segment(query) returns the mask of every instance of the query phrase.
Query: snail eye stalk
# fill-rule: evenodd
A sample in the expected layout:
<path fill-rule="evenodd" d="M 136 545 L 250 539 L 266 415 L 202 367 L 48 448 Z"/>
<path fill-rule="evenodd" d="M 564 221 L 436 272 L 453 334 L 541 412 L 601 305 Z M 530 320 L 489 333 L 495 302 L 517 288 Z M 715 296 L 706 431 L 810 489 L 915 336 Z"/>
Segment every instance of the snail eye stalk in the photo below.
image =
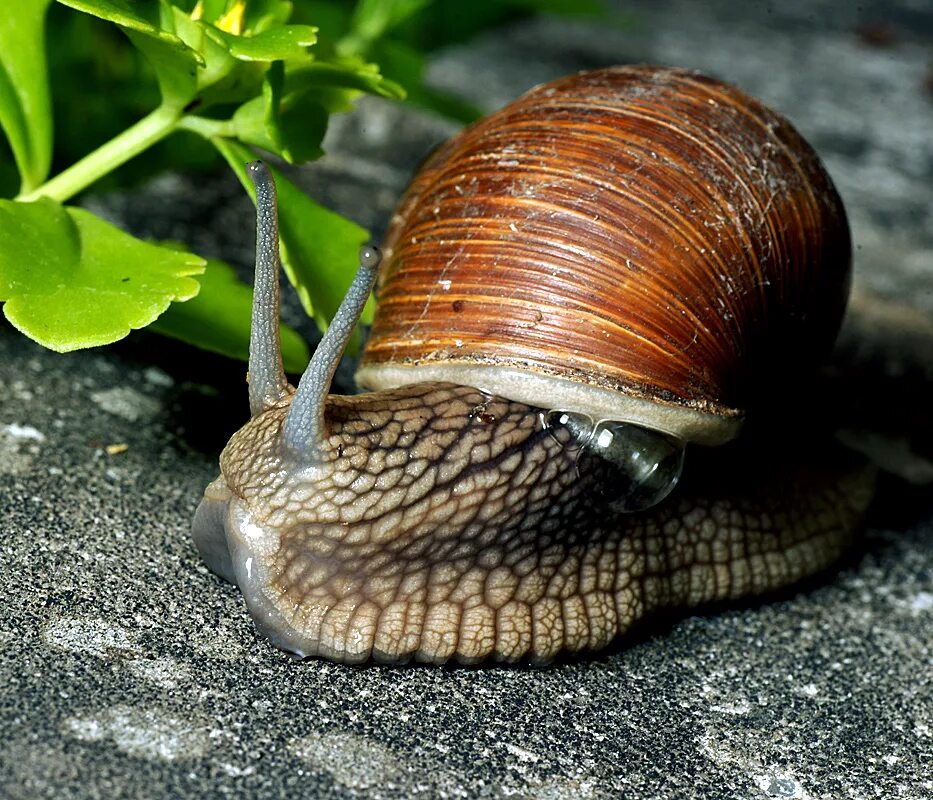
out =
<path fill-rule="evenodd" d="M 256 188 L 256 258 L 249 358 L 249 396 L 251 415 L 256 416 L 277 402 L 284 396 L 287 383 L 282 360 L 279 333 L 279 276 L 280 264 L 276 190 L 274 180 L 267 166 L 261 160 L 247 164 L 247 171 Z"/>
<path fill-rule="evenodd" d="M 359 268 L 343 300 L 301 378 L 283 427 L 282 436 L 285 449 L 292 458 L 301 464 L 314 465 L 328 458 L 326 426 L 324 415 L 326 401 L 334 375 L 353 331 L 358 322 L 376 279 L 381 261 L 380 250 L 373 246 L 363 246 L 359 254 Z"/>

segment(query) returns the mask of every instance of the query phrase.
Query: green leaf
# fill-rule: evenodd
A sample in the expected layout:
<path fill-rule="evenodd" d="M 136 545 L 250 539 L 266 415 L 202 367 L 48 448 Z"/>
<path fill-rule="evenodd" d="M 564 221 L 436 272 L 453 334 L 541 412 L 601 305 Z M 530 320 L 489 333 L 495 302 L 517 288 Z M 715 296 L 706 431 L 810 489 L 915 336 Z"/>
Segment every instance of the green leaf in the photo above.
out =
<path fill-rule="evenodd" d="M 370 238 L 365 229 L 314 202 L 278 171 L 270 166 L 276 181 L 278 193 L 283 266 L 289 280 L 295 288 L 305 309 L 324 331 L 335 313 L 357 269 L 359 247 Z M 256 157 L 247 147 L 229 140 L 215 139 L 214 143 L 234 170 L 243 185 L 255 200 L 254 188 L 246 173 L 245 165 Z M 372 304 L 367 307 L 367 319 L 371 318 Z M 358 347 L 357 339 L 351 347 Z"/>
<path fill-rule="evenodd" d="M 274 62 L 266 72 L 262 95 L 248 101 L 239 107 L 232 117 L 233 130 L 239 141 L 274 152 L 290 163 L 301 163 L 319 158 L 323 153 L 321 143 L 326 132 L 329 114 L 352 109 L 352 100 L 363 91 L 400 100 L 404 93 L 400 86 L 381 77 L 377 67 L 354 57 L 331 62 L 319 62 L 304 58 L 297 67 L 294 62 L 285 62 L 283 81 L 283 62 Z"/>
<path fill-rule="evenodd" d="M 280 118 L 281 96 L 284 79 L 284 70 L 282 61 L 276 61 L 271 64 L 264 77 L 261 95 L 246 102 L 237 109 L 231 118 L 234 135 L 241 141 L 275 153 L 289 161 L 293 160 L 291 154 L 283 145 Z M 317 146 L 318 153 L 313 158 L 320 154 L 320 148 Z M 319 138 L 315 145 L 319 145 Z"/>
<path fill-rule="evenodd" d="M 170 41 L 158 36 L 154 37 L 134 30 L 126 30 L 127 37 L 144 56 L 152 68 L 156 76 L 163 104 L 182 108 L 196 96 L 198 89 L 198 68 L 203 62 L 203 58 L 180 40 Z"/>
<path fill-rule="evenodd" d="M 286 98 L 282 105 L 282 109 L 277 122 L 279 139 L 281 143 L 279 152 L 284 159 L 291 163 L 302 163 L 315 160 L 323 155 L 322 141 L 326 133 L 329 116 L 328 111 L 319 100 L 314 100 L 306 96 L 298 103 L 292 98 Z"/>
<path fill-rule="evenodd" d="M 257 35 L 236 35 L 212 26 L 206 28 L 207 33 L 216 41 L 226 47 L 230 54 L 239 60 L 252 61 L 271 61 L 302 57 L 307 53 L 306 48 L 315 44 L 317 40 L 316 27 L 302 25 L 277 26 Z"/>
<path fill-rule="evenodd" d="M 230 49 L 230 40 L 235 42 L 244 37 L 224 35 L 210 24 L 198 19 L 193 19 L 176 7 L 174 11 L 174 29 L 178 36 L 193 50 L 197 53 L 204 63 L 197 71 L 197 89 L 200 112 L 213 105 L 239 104 L 257 95 L 261 90 L 266 63 L 245 61 L 234 57 Z"/>
<path fill-rule="evenodd" d="M 248 360 L 252 299 L 252 288 L 237 279 L 233 268 L 221 261 L 209 259 L 204 273 L 198 278 L 201 288 L 197 296 L 185 302 L 174 304 L 150 326 L 151 330 L 186 342 L 207 350 L 242 360 Z M 280 325 L 280 333 L 283 359 L 286 371 L 299 374 L 307 365 L 309 354 L 305 341 L 295 330 L 285 325 Z"/>
<path fill-rule="evenodd" d="M 202 93 L 201 100 L 205 101 L 203 91 L 227 80 L 240 63 L 230 53 L 225 43 L 214 38 L 209 33 L 214 29 L 211 25 L 200 20 L 193 19 L 179 8 L 173 8 L 172 28 L 180 40 L 195 53 L 199 61 L 196 77 L 197 91 Z M 240 100 L 252 95 L 252 87 L 239 89 L 239 95 L 235 90 L 234 95 Z"/>
<path fill-rule="evenodd" d="M 15 2 L 7 4 L 0 19 L 0 123 L 9 141 L 20 175 L 22 191 L 29 191 L 42 183 L 47 176 L 51 162 L 52 142 L 52 115 L 48 81 L 44 38 L 45 16 L 50 0 L 32 0 L 28 2 Z"/>
<path fill-rule="evenodd" d="M 196 4 L 200 12 L 199 18 L 225 30 L 231 30 L 229 19 L 238 17 L 241 21 L 242 30 L 253 33 L 263 32 L 269 28 L 286 23 L 292 12 L 292 2 L 288 0 L 201 0 Z"/>
<path fill-rule="evenodd" d="M 351 89 L 391 99 L 402 100 L 405 96 L 405 90 L 397 83 L 388 79 L 381 74 L 379 65 L 366 62 L 362 59 L 353 56 L 340 58 L 330 61 L 316 61 L 304 63 L 293 67 L 286 64 L 285 93 L 293 96 L 310 89 L 327 87 Z"/>
<path fill-rule="evenodd" d="M 45 197 L 31 204 L 0 200 L 0 298 L 6 318 L 21 332 L 48 348 L 61 352 L 110 343 L 154 321 L 173 301 L 189 299 L 198 293 L 198 282 L 189 276 L 203 272 L 205 261 L 198 256 L 143 242 L 80 208 L 66 208 Z"/>
<path fill-rule="evenodd" d="M 354 53 L 363 51 L 366 44 L 382 37 L 391 30 L 431 4 L 434 0 L 359 0 L 352 17 L 350 35 L 340 44 L 343 52 Z"/>
<path fill-rule="evenodd" d="M 275 153 L 290 163 L 299 163 L 318 159 L 323 153 L 321 143 L 326 132 L 328 113 L 318 100 L 290 105 L 283 110 L 275 90 L 269 83 L 261 96 L 243 104 L 232 116 L 233 131 L 240 141 Z"/>
<path fill-rule="evenodd" d="M 293 63 L 286 63 L 283 82 L 283 62 L 273 62 L 266 74 L 262 94 L 239 107 L 232 117 L 233 130 L 239 141 L 271 151 L 291 163 L 301 163 L 316 159 L 323 155 L 321 144 L 327 129 L 329 114 L 352 109 L 353 100 L 362 92 L 398 99 L 405 95 L 401 87 L 383 78 L 375 66 L 354 58 L 331 62 L 317 62 L 305 58 L 297 68 Z"/>
<path fill-rule="evenodd" d="M 162 22 L 164 11 L 162 3 L 156 0 L 57 0 L 62 4 L 77 10 L 130 29 L 156 36 L 162 35 L 171 36 L 168 32 L 164 31 Z"/>
<path fill-rule="evenodd" d="M 195 24 L 189 17 L 163 0 L 58 0 L 63 4 L 80 11 L 117 24 L 123 29 L 132 43 L 143 53 L 155 72 L 163 102 L 180 108 L 196 96 L 198 88 L 198 67 L 205 67 L 205 59 L 198 46 L 192 47 L 175 33 L 179 16 L 183 18 L 182 27 L 190 31 Z"/>
<path fill-rule="evenodd" d="M 250 0 L 246 8 L 244 21 L 246 30 L 259 33 L 276 26 L 284 24 L 292 17 L 293 3 L 289 0 Z"/>
<path fill-rule="evenodd" d="M 379 63 L 381 72 L 404 86 L 407 102 L 411 105 L 417 106 L 468 124 L 482 116 L 482 110 L 473 104 L 454 95 L 425 85 L 424 81 L 425 63 L 424 55 L 408 45 L 397 41 L 383 40 L 373 45 L 371 55 Z"/>
<path fill-rule="evenodd" d="M 281 80 L 281 70 L 276 76 L 271 69 L 266 75 L 261 96 L 253 98 L 242 105 L 235 111 L 231 119 L 235 136 L 241 141 L 281 155 L 281 139 L 278 124 L 278 111 L 280 102 Z"/>
<path fill-rule="evenodd" d="M 246 35 L 238 35 L 214 26 L 212 20 L 222 24 L 222 19 L 206 20 L 192 16 L 166 0 L 59 0 L 66 5 L 120 25 L 131 41 L 146 57 L 156 74 L 164 104 L 179 108 L 185 106 L 201 92 L 202 108 L 212 104 L 244 101 L 258 90 L 262 78 L 248 71 L 240 73 L 237 68 L 242 61 L 269 61 L 306 54 L 306 46 L 316 41 L 315 29 L 310 26 L 285 26 L 277 23 L 284 9 L 281 3 L 267 2 L 263 4 L 263 16 L 253 19 L 254 24 L 266 30 L 246 31 Z M 217 14 L 222 5 L 214 3 L 208 9 L 209 14 Z M 205 94 L 206 89 L 213 89 L 213 93 Z"/>
<path fill-rule="evenodd" d="M 212 23 L 227 13 L 227 9 L 230 4 L 228 0 L 200 0 L 196 5 L 200 7 L 200 18 Z"/>

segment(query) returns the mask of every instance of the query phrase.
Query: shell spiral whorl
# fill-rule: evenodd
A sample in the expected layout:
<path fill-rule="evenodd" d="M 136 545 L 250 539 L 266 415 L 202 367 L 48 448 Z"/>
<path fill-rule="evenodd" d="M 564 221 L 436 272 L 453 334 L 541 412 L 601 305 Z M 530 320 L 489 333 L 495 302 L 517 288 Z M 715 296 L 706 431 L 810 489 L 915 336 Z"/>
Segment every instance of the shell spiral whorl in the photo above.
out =
<path fill-rule="evenodd" d="M 787 121 L 738 89 L 689 71 L 655 67 L 616 67 L 578 74 L 535 88 L 502 110 L 468 128 L 435 153 L 416 176 L 394 216 L 385 243 L 386 262 L 379 287 L 379 309 L 357 378 L 369 388 L 434 379 L 463 381 L 463 371 L 488 366 L 519 370 L 609 390 L 615 397 L 598 408 L 573 408 L 609 418 L 632 419 L 631 398 L 647 400 L 673 413 L 660 424 L 683 438 L 710 442 L 731 438 L 748 401 L 766 384 L 801 374 L 801 365 L 817 362 L 834 340 L 845 304 L 850 266 L 849 232 L 841 202 L 814 152 Z M 503 389 L 488 381 L 474 384 L 527 403 L 546 405 L 554 390 L 536 398 L 512 391 L 514 383 L 534 385 L 520 377 Z"/>

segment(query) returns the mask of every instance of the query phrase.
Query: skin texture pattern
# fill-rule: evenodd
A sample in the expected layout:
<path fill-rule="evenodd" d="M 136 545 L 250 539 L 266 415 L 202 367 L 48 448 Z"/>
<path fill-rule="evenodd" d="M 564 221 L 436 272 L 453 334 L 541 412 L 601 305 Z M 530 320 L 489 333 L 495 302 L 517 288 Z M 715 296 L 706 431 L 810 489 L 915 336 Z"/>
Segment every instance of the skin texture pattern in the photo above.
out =
<path fill-rule="evenodd" d="M 612 468 L 599 460 L 580 458 L 560 429 L 547 428 L 537 410 L 465 387 L 446 384 L 423 384 L 391 392 L 328 399 L 328 460 L 313 467 L 294 471 L 281 454 L 280 435 L 289 399 L 257 416 L 233 437 L 221 458 L 222 477 L 210 486 L 194 520 L 195 540 L 211 568 L 238 585 L 258 626 L 277 646 L 303 656 L 316 655 L 351 663 L 368 660 L 475 663 L 487 659 L 546 663 L 560 653 L 600 649 L 650 613 L 772 591 L 830 566 L 848 546 L 872 491 L 870 474 L 841 455 L 825 455 L 793 469 L 776 457 L 764 468 L 756 448 L 722 447 L 693 459 L 694 473 L 665 503 L 645 513 L 627 514 L 612 511 Z"/>

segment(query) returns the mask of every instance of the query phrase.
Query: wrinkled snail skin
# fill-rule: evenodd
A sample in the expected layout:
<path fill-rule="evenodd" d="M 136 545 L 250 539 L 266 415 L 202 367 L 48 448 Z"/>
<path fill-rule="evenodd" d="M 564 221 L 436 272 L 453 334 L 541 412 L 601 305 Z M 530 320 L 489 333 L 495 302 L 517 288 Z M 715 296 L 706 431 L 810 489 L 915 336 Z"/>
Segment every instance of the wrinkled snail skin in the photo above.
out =
<path fill-rule="evenodd" d="M 657 508 L 635 515 L 613 513 L 601 499 L 607 477 L 595 459 L 582 466 L 541 423 L 535 409 L 452 384 L 424 384 L 351 397 L 330 396 L 326 411 L 332 460 L 306 475 L 293 475 L 282 457 L 279 439 L 287 402 L 255 418 L 233 437 L 221 458 L 222 477 L 209 488 L 195 522 L 195 537 L 211 569 L 239 585 L 259 629 L 283 650 L 351 663 L 367 660 L 475 663 L 487 659 L 545 663 L 560 653 L 600 649 L 652 611 L 690 606 L 773 590 L 830 566 L 846 548 L 872 490 L 869 476 L 857 466 L 823 456 L 787 473 L 784 464 L 762 465 L 759 453 L 714 453 L 712 464 L 696 468 L 709 478 L 687 483 Z M 217 538 L 213 552 L 203 542 Z"/>
<path fill-rule="evenodd" d="M 446 202 L 459 192 L 438 165 L 488 124 L 473 125 L 428 161 L 398 208 L 380 277 L 380 306 L 359 376 L 381 390 L 350 397 L 327 395 L 334 371 L 377 275 L 378 251 L 364 247 L 360 270 L 296 390 L 284 378 L 278 341 L 278 255 L 272 177 L 259 162 L 248 167 L 257 188 L 257 269 L 250 360 L 250 421 L 232 437 L 220 458 L 221 475 L 207 489 L 192 523 L 195 545 L 212 571 L 237 585 L 259 630 L 285 651 L 346 662 L 549 661 L 562 653 L 599 650 L 652 613 L 754 595 L 783 587 L 832 565 L 851 542 L 872 494 L 872 474 L 817 433 L 805 405 L 799 422 L 776 399 L 754 434 L 717 447 L 691 448 L 683 478 L 668 498 L 638 513 L 624 513 L 618 497 L 624 474 L 549 408 L 630 422 L 692 442 L 723 442 L 736 434 L 745 406 L 772 366 L 771 385 L 794 390 L 805 372 L 785 373 L 790 355 L 766 337 L 783 334 L 806 362 L 820 358 L 842 313 L 848 282 L 848 231 L 839 200 L 813 154 L 786 122 L 729 86 L 684 71 L 645 67 L 602 70 L 537 88 L 499 114 L 506 117 L 535 93 L 554 103 L 564 87 L 597 86 L 592 103 L 669 131 L 658 151 L 676 147 L 680 93 L 706 92 L 738 106 L 724 112 L 728 129 L 778 125 L 783 177 L 772 175 L 771 149 L 743 143 L 765 160 L 738 173 L 736 192 L 720 194 L 725 178 L 707 163 L 690 184 L 683 162 L 675 162 L 674 179 L 647 176 L 613 201 L 650 209 L 646 219 L 622 220 L 616 277 L 605 277 L 606 259 L 578 254 L 588 245 L 584 234 L 562 245 L 553 235 L 543 248 L 560 261 L 514 255 L 521 246 L 506 232 L 467 237 L 463 220 L 476 215 L 478 224 L 548 226 L 566 216 L 557 205 L 510 218 L 497 201 Z M 719 257 L 710 289 L 710 257 L 693 239 L 709 225 Z M 697 158 L 717 160 L 734 145 L 706 143 Z M 594 305 L 609 290 L 619 318 L 615 323 Z M 675 223 L 683 192 L 692 192 L 692 218 Z M 568 251 L 597 288 L 573 282 Z M 543 329 L 538 336 L 524 317 L 536 303 Z M 754 228 L 717 222 L 730 209 Z M 583 332 L 557 334 L 559 324 L 577 318 Z M 678 191 L 651 210 L 667 179 Z M 603 340 L 615 363 L 598 372 Z M 485 324 L 474 315 L 472 295 L 491 317 Z M 612 248 L 601 222 L 596 228 L 603 252 Z M 463 166 L 491 160 L 481 147 Z M 569 288 L 566 308 L 548 295 Z M 643 363 L 652 352 L 667 361 L 654 368 Z M 750 388 L 735 379 L 739 369 L 749 369 Z M 435 217 L 440 233 L 428 232 L 426 217 Z M 483 336 L 491 340 L 488 355 L 477 348 Z M 504 355 L 511 338 L 521 357 Z M 750 367 L 751 353 L 772 359 Z M 564 175 L 548 184 L 565 193 Z"/>

